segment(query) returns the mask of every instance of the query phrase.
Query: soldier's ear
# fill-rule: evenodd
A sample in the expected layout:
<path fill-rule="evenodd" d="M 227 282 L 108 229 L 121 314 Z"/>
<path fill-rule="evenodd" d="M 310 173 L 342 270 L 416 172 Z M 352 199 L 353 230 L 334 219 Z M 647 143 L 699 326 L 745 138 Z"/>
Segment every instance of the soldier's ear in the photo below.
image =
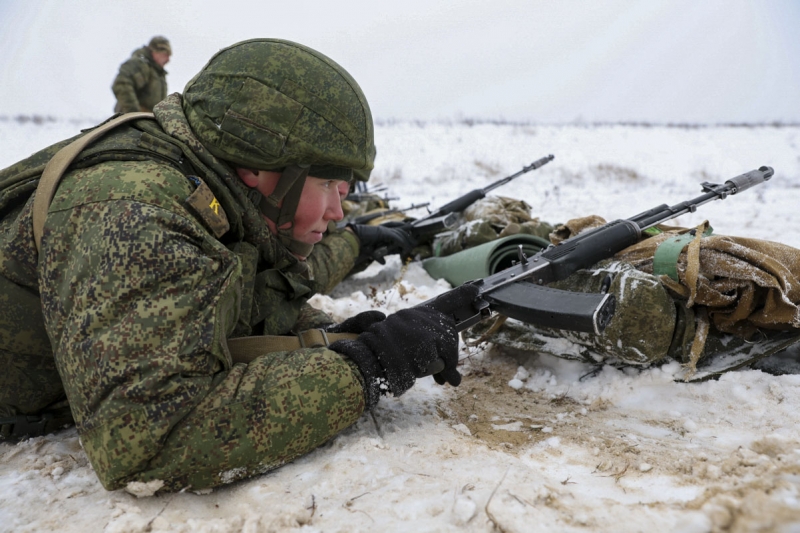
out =
<path fill-rule="evenodd" d="M 239 177 L 248 187 L 253 188 L 257 186 L 259 181 L 258 176 L 258 171 L 256 170 L 237 167 L 236 172 Z"/>

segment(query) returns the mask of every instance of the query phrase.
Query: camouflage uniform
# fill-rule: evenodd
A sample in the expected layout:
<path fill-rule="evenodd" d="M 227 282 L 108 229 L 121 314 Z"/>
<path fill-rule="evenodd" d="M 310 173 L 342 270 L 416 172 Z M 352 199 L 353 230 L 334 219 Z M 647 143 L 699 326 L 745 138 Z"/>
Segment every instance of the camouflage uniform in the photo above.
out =
<path fill-rule="evenodd" d="M 233 364 L 226 339 L 263 334 L 285 334 L 331 322 L 330 318 L 305 303 L 316 291 L 333 285 L 349 271 L 358 252 L 357 239 L 347 231 L 328 235 L 305 262 L 297 260 L 270 231 L 252 200 L 253 191 L 241 182 L 230 166 L 211 154 L 186 116 L 199 110 L 186 102 L 194 78 L 182 96 L 173 94 L 155 108 L 156 121 L 142 120 L 118 128 L 85 151 L 61 183 L 50 206 L 38 255 L 32 233 L 32 191 L 44 164 L 63 142 L 0 172 L 0 184 L 12 184 L 1 198 L 0 280 L 4 305 L 0 311 L 3 367 L 17 369 L 0 380 L 0 403 L 7 412 L 32 413 L 67 395 L 84 449 L 105 488 L 116 489 L 131 481 L 163 480 L 165 490 L 204 489 L 270 470 L 318 446 L 357 420 L 366 406 L 363 378 L 353 363 L 332 350 L 319 348 L 265 354 L 248 364 Z M 367 176 L 372 166 L 372 120 L 367 107 L 365 116 L 344 115 L 353 109 L 339 109 L 339 120 L 365 123 L 367 138 L 358 139 L 355 125 L 350 133 L 370 151 L 360 171 Z M 232 46 L 256 55 L 264 42 L 281 43 L 288 58 L 304 47 L 278 41 L 254 40 Z M 292 80 L 313 102 L 317 79 L 299 77 Z M 346 76 L 347 89 L 363 97 L 354 81 Z M 216 64 L 225 66 L 223 49 Z M 341 88 L 329 82 L 328 92 Z"/>
<path fill-rule="evenodd" d="M 155 105 L 167 96 L 166 70 L 154 61 L 151 46 L 143 46 L 132 53 L 130 58 L 121 65 L 118 73 L 112 84 L 112 90 L 117 100 L 114 111 L 124 113 L 142 111 L 152 111 Z"/>

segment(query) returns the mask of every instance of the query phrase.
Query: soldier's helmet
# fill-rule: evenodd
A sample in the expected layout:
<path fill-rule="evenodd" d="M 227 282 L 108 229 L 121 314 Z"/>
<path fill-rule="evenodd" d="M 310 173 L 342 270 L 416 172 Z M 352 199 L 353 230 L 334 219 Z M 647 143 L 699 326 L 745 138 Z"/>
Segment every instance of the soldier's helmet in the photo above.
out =
<path fill-rule="evenodd" d="M 207 149 L 217 157 L 239 167 L 284 172 L 275 193 L 280 195 L 261 202 L 260 209 L 279 226 L 293 219 L 297 202 L 290 199 L 298 195 L 307 175 L 328 179 L 367 180 L 374 164 L 375 152 L 372 114 L 362 90 L 346 70 L 326 56 L 308 47 L 289 41 L 273 39 L 254 39 L 235 44 L 218 52 L 186 86 L 183 95 L 183 108 L 192 130 Z M 283 200 L 283 209 L 273 207 Z"/>
<path fill-rule="evenodd" d="M 183 106 L 192 129 L 207 148 L 218 157 L 243 167 L 264 170 L 282 169 L 291 164 L 339 167 L 341 173 L 351 174 L 354 169 L 366 178 L 373 165 L 375 154 L 372 116 L 364 94 L 358 85 L 345 69 L 321 53 L 296 43 L 274 39 L 255 39 L 238 43 L 217 53 L 183 90 Z"/>

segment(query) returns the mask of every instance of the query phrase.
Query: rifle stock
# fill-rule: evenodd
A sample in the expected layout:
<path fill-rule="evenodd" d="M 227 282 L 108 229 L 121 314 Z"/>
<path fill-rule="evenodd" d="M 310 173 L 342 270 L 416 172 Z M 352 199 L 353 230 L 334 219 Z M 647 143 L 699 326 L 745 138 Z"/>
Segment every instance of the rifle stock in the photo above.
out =
<path fill-rule="evenodd" d="M 462 331 L 495 313 L 499 313 L 515 319 L 545 327 L 601 334 L 612 318 L 616 303 L 613 295 L 576 293 L 545 287 L 549 283 L 564 279 L 580 269 L 587 268 L 601 260 L 609 258 L 639 241 L 644 230 L 686 213 L 695 211 L 697 207 L 714 200 L 723 200 L 732 195 L 769 180 L 775 174 L 771 167 L 764 166 L 728 180 L 722 185 L 705 182 L 700 185 L 705 194 L 672 206 L 663 204 L 628 219 L 615 220 L 549 247 L 530 258 L 525 256 L 520 247 L 517 264 L 482 279 L 466 282 L 478 285 L 480 293 L 468 308 L 458 310 L 452 314 L 458 331 Z M 427 368 L 430 374 L 439 373 L 445 366 L 440 359 Z M 431 305 L 440 298 L 448 298 L 449 291 L 419 305 Z M 603 286 L 611 285 L 609 279 Z"/>

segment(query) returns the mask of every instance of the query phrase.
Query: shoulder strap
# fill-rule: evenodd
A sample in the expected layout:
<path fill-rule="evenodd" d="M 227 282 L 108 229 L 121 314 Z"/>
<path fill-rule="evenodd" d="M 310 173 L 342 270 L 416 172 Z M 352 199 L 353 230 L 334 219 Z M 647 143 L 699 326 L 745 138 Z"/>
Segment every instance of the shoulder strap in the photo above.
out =
<path fill-rule="evenodd" d="M 143 118 L 154 118 L 153 112 L 136 112 L 121 115 L 95 128 L 58 151 L 47 164 L 40 179 L 34 199 L 33 212 L 33 229 L 37 252 L 40 248 L 43 228 L 49 207 L 58 185 L 65 171 L 74 160 L 89 144 L 117 126 L 130 121 Z"/>
<path fill-rule="evenodd" d="M 271 352 L 288 351 L 304 348 L 311 348 L 327 346 L 336 341 L 347 339 L 352 340 L 357 338 L 358 334 L 346 333 L 333 333 L 320 329 L 312 329 L 300 332 L 297 336 L 281 336 L 277 335 L 244 337 L 227 339 L 228 348 L 234 363 L 249 363 L 257 357 Z"/>

